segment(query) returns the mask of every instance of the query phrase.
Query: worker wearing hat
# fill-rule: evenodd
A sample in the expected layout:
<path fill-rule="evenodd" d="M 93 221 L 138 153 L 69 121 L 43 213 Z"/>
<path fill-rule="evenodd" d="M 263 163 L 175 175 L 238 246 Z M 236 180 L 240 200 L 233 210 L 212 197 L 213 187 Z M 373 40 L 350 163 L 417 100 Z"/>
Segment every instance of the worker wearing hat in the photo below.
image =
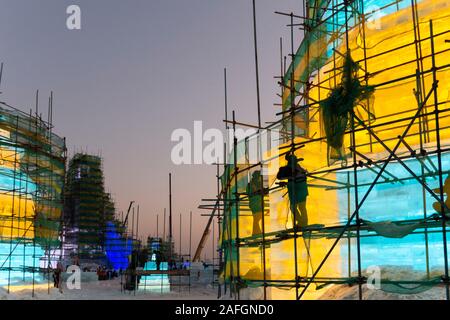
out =
<path fill-rule="evenodd" d="M 261 233 L 260 223 L 262 219 L 264 208 L 263 197 L 265 192 L 266 192 L 262 186 L 262 180 L 261 171 L 257 170 L 252 173 L 251 179 L 247 186 L 247 193 L 249 201 L 249 206 L 253 216 L 253 222 L 252 235 L 256 235 Z"/>
<path fill-rule="evenodd" d="M 285 157 L 287 164 L 286 166 L 280 168 L 276 179 L 283 180 L 288 180 L 287 184 L 288 194 L 292 215 L 293 213 L 293 224 L 296 227 L 304 227 L 308 225 L 308 220 L 306 202 L 308 194 L 307 179 L 307 171 L 299 165 L 299 159 L 294 154 L 288 153 Z"/>

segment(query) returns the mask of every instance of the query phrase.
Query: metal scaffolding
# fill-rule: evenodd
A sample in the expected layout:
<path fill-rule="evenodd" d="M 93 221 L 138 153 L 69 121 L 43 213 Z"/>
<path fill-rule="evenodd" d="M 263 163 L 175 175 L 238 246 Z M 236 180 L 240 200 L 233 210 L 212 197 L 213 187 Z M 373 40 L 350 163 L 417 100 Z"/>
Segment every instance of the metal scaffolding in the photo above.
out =
<path fill-rule="evenodd" d="M 3 102 L 0 111 L 0 179 L 1 183 L 0 240 L 0 279 L 1 285 L 6 287 L 9 294 L 14 283 L 21 282 L 31 283 L 30 288 L 33 296 L 39 277 L 43 277 L 39 283 L 50 289 L 49 273 L 56 265 L 56 261 L 60 259 L 61 251 L 61 225 L 63 216 L 61 192 L 64 186 L 66 149 L 65 140 L 53 133 L 52 115 L 53 101 L 53 94 L 49 96 L 48 115 L 48 120 L 43 120 L 38 108 L 39 92 L 36 92 L 36 111 L 27 114 Z"/>
<path fill-rule="evenodd" d="M 408 266 L 421 272 L 421 278 L 398 279 L 393 276 L 381 279 L 381 290 L 397 293 L 416 293 L 434 287 L 442 288 L 449 300 L 448 214 L 450 210 L 447 202 L 450 146 L 449 97 L 450 46 L 448 48 L 450 5 L 444 1 L 436 0 L 409 1 L 305 0 L 302 15 L 276 12 L 289 18 L 291 64 L 287 71 L 281 44 L 281 105 L 280 119 L 266 127 L 261 126 L 259 92 L 258 97 L 258 126 L 237 123 L 234 110 L 232 120 L 224 120 L 233 126 L 232 151 L 224 163 L 220 191 L 213 202 L 200 205 L 220 218 L 221 280 L 231 295 L 240 300 L 242 289 L 257 289 L 262 291 L 261 298 L 318 298 L 330 284 L 358 285 L 358 298 L 362 299 L 370 281 L 368 271 L 371 262 L 383 268 L 388 260 L 398 267 Z M 342 82 L 347 81 L 346 63 L 356 66 L 354 83 L 374 91 L 375 103 L 368 98 L 348 110 L 342 134 L 342 150 L 333 150 L 324 117 L 326 105 Z M 311 223 L 301 226 L 297 220 L 295 195 L 287 201 L 290 180 L 286 184 L 277 179 L 275 171 L 281 168 L 286 155 L 295 155 L 307 170 L 308 200 L 306 205 Z M 262 208 L 261 233 L 250 233 L 251 222 L 256 216 L 251 207 L 252 199 L 260 199 Z M 256 128 L 256 133 L 240 141 L 235 134 L 237 126 Z M 276 132 L 281 136 L 279 146 L 263 148 L 263 142 Z M 260 187 L 255 190 L 249 189 L 252 173 L 261 171 Z M 295 52 L 295 31 L 298 26 L 303 30 L 303 41 Z M 256 162 L 250 159 L 251 141 L 255 141 L 258 151 Z M 375 18 L 381 23 L 381 28 L 368 28 Z M 383 257 L 382 249 L 393 254 L 397 250 L 398 257 Z M 420 192 L 412 197 L 404 196 L 409 190 Z M 395 212 L 402 201 L 406 201 L 401 212 Z M 368 104 L 374 104 L 374 111 L 369 110 Z M 378 5 L 377 11 L 369 6 Z M 255 49 L 256 66 L 258 61 Z"/>

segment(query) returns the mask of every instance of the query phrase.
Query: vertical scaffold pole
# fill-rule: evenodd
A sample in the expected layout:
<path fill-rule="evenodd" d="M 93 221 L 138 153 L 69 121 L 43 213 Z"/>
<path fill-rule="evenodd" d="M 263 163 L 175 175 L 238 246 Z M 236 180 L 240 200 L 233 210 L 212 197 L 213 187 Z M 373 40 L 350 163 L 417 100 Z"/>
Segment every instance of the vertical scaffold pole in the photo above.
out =
<path fill-rule="evenodd" d="M 163 240 L 165 243 L 166 239 L 166 208 L 164 208 L 163 223 Z"/>
<path fill-rule="evenodd" d="M 25 171 L 26 175 L 25 180 L 25 199 L 24 208 L 25 206 L 24 215 L 24 223 L 25 227 L 28 220 L 28 209 L 27 211 L 28 205 L 29 195 L 29 191 L 28 187 L 30 182 L 32 182 L 29 172 L 29 164 L 30 158 L 29 155 L 25 161 Z M 24 242 L 23 255 L 23 265 L 25 266 L 27 252 L 26 254 L 26 246 Z M 31 132 L 31 119 L 29 119 L 28 124 L 28 131 Z M 23 281 L 25 281 L 25 273 L 23 273 Z"/>
<path fill-rule="evenodd" d="M 295 147 L 295 96 L 294 92 L 295 80 L 294 78 L 295 74 L 295 64 L 294 41 L 294 15 L 291 11 L 290 16 L 291 59 L 290 91 L 290 110 L 291 132 L 291 154 L 294 155 Z M 300 299 L 299 298 L 299 288 L 298 265 L 297 238 L 297 215 L 295 214 L 296 210 L 296 192 L 292 192 L 293 196 L 293 199 L 289 199 L 293 224 L 294 238 L 293 237 L 294 245 L 294 262 L 295 284 L 295 292 L 296 300 Z M 288 179 L 288 184 L 291 183 L 294 187 L 295 181 L 295 165 L 292 161 L 291 166 L 291 177 L 290 182 Z"/>
<path fill-rule="evenodd" d="M 350 173 L 348 170 L 347 175 L 347 185 L 346 189 L 347 193 L 347 220 L 350 220 L 351 214 L 351 200 Z M 351 239 L 351 235 L 349 231 L 347 234 L 347 241 L 348 255 L 347 259 L 348 267 L 348 278 L 351 278 L 352 269 L 351 262 L 351 250 L 352 246 Z"/>
<path fill-rule="evenodd" d="M 227 70 L 228 69 L 224 68 L 224 96 L 225 118 L 226 142 L 224 142 L 223 165 L 224 167 L 225 185 L 222 189 L 223 195 L 224 210 L 223 211 L 223 225 L 227 231 L 227 238 L 228 248 L 229 260 L 228 259 L 228 255 L 225 255 L 224 261 L 229 261 L 230 268 L 230 298 L 232 298 L 231 282 L 233 278 L 232 252 L 231 238 L 231 234 L 230 230 L 231 226 L 231 219 L 227 219 L 226 215 L 227 211 L 228 191 L 228 186 L 229 184 L 227 172 L 227 143 L 229 143 L 229 136 L 228 132 L 229 128 L 228 119 L 228 97 L 227 82 Z M 224 263 L 224 294 L 226 294 L 227 289 L 227 285 L 226 281 L 227 277 L 227 265 L 228 264 Z M 220 198 L 219 200 L 219 206 L 220 204 Z M 224 242 L 222 238 L 222 244 Z M 222 247 L 223 250 L 223 244 Z"/>
<path fill-rule="evenodd" d="M 14 161 L 13 180 L 12 201 L 11 210 L 10 243 L 10 250 L 8 260 L 9 258 L 8 277 L 8 285 L 7 292 L 9 295 L 10 291 L 11 271 L 12 266 L 13 252 L 13 239 L 14 233 L 13 235 L 14 228 L 15 204 L 16 186 L 17 164 L 17 154 L 18 150 L 17 146 L 18 140 L 18 132 L 19 116 L 16 116 L 15 130 L 16 130 L 14 146 Z M 20 241 L 20 239 L 17 240 Z M 19 234 L 19 230 L 18 231 Z"/>
<path fill-rule="evenodd" d="M 422 44 L 421 33 L 419 23 L 419 16 L 417 4 L 417 0 L 411 0 L 412 18 L 413 24 L 414 38 L 414 42 L 416 57 L 417 69 L 419 69 L 422 75 L 424 71 L 424 65 L 423 61 L 424 59 L 422 49 Z M 422 112 L 423 117 L 419 117 L 419 126 L 421 129 L 420 140 L 421 144 L 420 146 L 422 150 L 424 142 L 429 142 L 430 140 L 428 127 L 427 106 L 425 105 Z M 420 102 L 423 101 L 425 92 L 425 77 L 423 76 L 419 78 L 419 87 L 418 98 L 420 98 Z M 422 136 L 422 130 L 423 132 L 423 139 Z"/>
<path fill-rule="evenodd" d="M 224 98 L 225 116 L 225 129 L 227 130 L 229 129 L 228 120 L 228 108 L 227 85 L 227 70 L 228 69 L 224 68 Z"/>
<path fill-rule="evenodd" d="M 47 274 L 48 278 L 47 281 L 47 293 L 50 294 L 50 281 L 51 259 L 51 250 L 52 242 L 51 244 L 52 235 L 52 231 L 49 231 L 49 238 L 47 246 L 48 259 L 47 262 Z M 48 125 L 49 135 L 48 140 L 49 138 L 50 149 L 51 147 L 51 141 L 52 139 L 50 122 L 51 104 L 51 97 L 50 95 L 48 102 Z M 52 175 L 53 173 L 52 162 L 50 159 L 50 167 L 48 168 L 50 172 L 49 174 L 50 176 L 50 185 L 54 185 L 52 183 Z M 50 212 L 50 217 L 53 217 L 53 209 L 51 204 L 49 208 Z M 51 191 L 50 195 L 47 195 L 47 198 L 50 202 L 52 198 L 53 194 Z"/>
<path fill-rule="evenodd" d="M 240 301 L 240 287 L 239 282 L 236 286 L 236 282 L 240 281 L 240 249 L 239 226 L 239 204 L 238 181 L 238 176 L 237 153 L 237 147 L 236 126 L 235 113 L 234 109 L 232 114 L 233 120 L 233 146 L 234 152 L 233 151 L 234 162 L 234 198 L 236 226 L 236 238 L 235 242 L 236 250 L 236 275 L 234 278 L 234 284 L 236 292 L 235 298 Z"/>
<path fill-rule="evenodd" d="M 365 15 L 364 4 L 363 0 L 359 0 L 359 5 L 361 12 L 357 15 L 360 17 L 359 22 L 361 25 L 362 33 L 364 64 L 364 80 L 366 85 L 368 85 L 369 74 L 368 70 L 368 66 L 366 38 L 366 20 Z M 369 139 L 370 151 L 372 154 L 373 150 L 373 146 L 372 135 L 369 135 Z M 367 114 L 370 124 L 372 115 L 371 114 L 370 109 L 368 106 L 367 110 Z M 367 100 L 367 105 L 369 106 L 369 97 Z"/>
<path fill-rule="evenodd" d="M 219 276 L 223 266 L 223 253 L 222 248 L 219 248 L 218 246 L 218 259 L 219 263 L 218 268 Z M 221 231 L 221 223 L 222 219 L 218 212 L 218 219 L 217 217 L 218 225 L 218 238 L 219 240 L 223 238 Z M 219 280 L 218 283 L 218 299 L 221 297 L 222 293 L 221 294 L 222 289 Z M 220 201 L 218 202 L 219 206 L 220 206 Z"/>
<path fill-rule="evenodd" d="M 263 161 L 261 138 L 261 104 L 260 93 L 259 74 L 258 51 L 257 33 L 256 14 L 256 5 L 255 0 L 252 1 L 253 7 L 253 26 L 254 42 L 255 64 L 256 88 L 257 104 L 258 126 L 257 134 L 258 144 L 258 153 L 259 153 L 257 158 L 260 164 L 260 185 L 261 199 L 262 217 L 261 221 L 262 229 L 262 249 L 263 271 L 263 296 L 264 300 L 267 300 L 267 291 L 266 258 L 265 229 L 264 189 L 263 168 L 264 170 Z"/>
<path fill-rule="evenodd" d="M 32 297 L 34 297 L 35 289 L 35 279 L 36 267 L 35 263 L 36 259 L 35 260 L 36 252 L 36 225 L 34 225 L 33 247 L 33 260 L 32 293 Z M 36 106 L 35 127 L 35 141 L 38 141 L 38 117 L 37 117 L 39 97 L 39 90 L 37 90 L 36 95 Z M 33 144 L 35 156 L 35 161 L 34 165 L 37 166 L 38 161 L 37 154 L 37 146 Z M 37 203 L 38 199 L 38 188 L 35 188 L 34 197 L 34 202 Z M 34 210 L 35 210 L 34 214 L 36 214 L 36 205 Z M 32 110 L 30 113 L 30 118 L 32 115 Z"/>
<path fill-rule="evenodd" d="M 211 242 L 212 248 L 211 247 L 212 254 L 212 286 L 214 289 L 214 276 L 215 258 L 215 234 L 214 217 L 214 213 L 212 213 L 212 216 L 213 214 L 211 223 L 212 233 L 212 244 Z"/>
<path fill-rule="evenodd" d="M 446 299 L 449 300 L 450 298 L 449 281 L 448 258 L 448 251 L 446 223 L 447 219 L 446 214 L 446 210 L 443 204 L 445 203 L 444 200 L 443 179 L 442 174 L 442 155 L 440 137 L 439 107 L 439 100 L 437 90 L 437 86 L 434 89 L 434 105 L 435 121 L 436 143 L 438 164 L 439 178 L 439 196 L 441 203 L 441 212 L 442 226 L 443 240 L 444 262 L 444 280 L 446 291 Z M 435 57 L 435 48 L 434 39 L 433 22 L 431 19 L 429 23 L 430 31 L 431 51 L 433 83 L 436 84 L 437 82 L 437 73 Z"/>
<path fill-rule="evenodd" d="M 423 102 L 425 90 L 425 85 L 423 73 L 424 70 L 421 46 L 421 39 L 418 21 L 417 4 L 415 0 L 411 0 L 412 19 L 414 34 L 414 44 L 416 59 L 417 70 L 416 71 L 416 90 L 415 94 L 419 109 Z M 428 118 L 419 117 L 419 136 L 420 150 L 423 150 L 424 140 L 427 141 L 428 131 L 424 123 Z M 427 276 L 429 279 L 430 275 L 429 250 L 429 244 L 428 227 L 425 225 L 424 231 L 425 249 L 425 253 Z M 423 215 L 425 220 L 427 216 L 426 193 L 426 189 L 422 186 L 422 198 L 424 214 Z M 421 170 L 422 184 L 426 184 L 425 170 L 423 165 L 421 165 Z M 424 106 L 425 112 L 426 114 L 426 106 Z"/>
<path fill-rule="evenodd" d="M 231 213 L 231 207 L 233 206 L 228 206 L 230 199 L 228 198 L 230 182 L 230 174 L 227 168 L 227 146 L 225 142 L 224 147 L 224 167 L 225 183 L 225 187 L 224 185 L 225 190 L 223 198 L 224 204 L 224 220 L 223 224 L 226 228 L 227 234 L 228 253 L 227 258 L 230 268 L 230 299 L 233 298 L 232 282 L 234 281 L 234 271 L 232 255 L 232 236 Z M 226 280 L 226 265 L 225 263 L 224 276 Z M 225 280 L 225 294 L 227 289 Z"/>
<path fill-rule="evenodd" d="M 131 232 L 131 236 L 132 248 L 131 246 L 132 262 L 134 259 L 134 265 L 132 265 L 133 270 L 131 270 L 131 275 L 134 275 L 135 283 L 133 290 L 133 293 L 135 296 L 136 292 L 136 277 L 137 279 L 136 272 L 136 260 L 137 254 L 135 250 L 134 228 L 135 216 L 135 210 L 133 206 L 132 211 L 132 217 Z"/>
<path fill-rule="evenodd" d="M 172 251 L 172 213 L 172 176 L 170 172 L 169 174 L 169 259 L 173 260 L 172 259 L 173 252 Z"/>
<path fill-rule="evenodd" d="M 190 211 L 190 215 L 189 230 L 189 268 L 189 291 L 190 293 L 191 279 L 192 261 L 192 254 L 191 256 L 192 250 L 192 211 Z"/>
<path fill-rule="evenodd" d="M 356 149 L 357 144 L 356 143 L 355 124 L 355 120 L 353 112 L 351 114 L 351 146 L 353 161 L 353 172 L 354 195 L 355 203 L 358 204 L 359 203 L 358 190 L 358 173 L 357 168 L 358 166 L 356 156 L 357 156 Z M 357 205 L 356 208 L 355 216 L 356 222 L 356 231 L 357 253 L 358 282 L 358 294 L 359 300 L 362 300 L 362 282 L 361 263 L 360 240 L 360 226 L 361 222 L 359 218 L 359 208 Z M 350 47 L 349 46 L 349 36 L 348 13 L 348 8 L 351 4 L 353 0 L 344 0 L 345 8 L 345 32 L 346 46 L 347 54 L 349 54 Z"/>
<path fill-rule="evenodd" d="M 134 221 L 135 217 L 135 210 L 133 206 L 132 211 L 132 217 L 131 232 L 131 238 L 133 242 L 133 250 L 134 248 L 134 225 L 135 219 Z"/>
<path fill-rule="evenodd" d="M 218 227 L 218 239 L 220 239 L 220 208 L 221 204 L 220 189 L 220 159 L 218 159 L 216 166 L 217 189 L 217 207 Z M 221 252 L 222 251 L 217 245 L 218 253 L 218 268 L 220 271 L 221 265 L 221 261 L 222 257 Z M 221 294 L 221 286 L 218 280 L 218 298 L 220 298 Z"/>
<path fill-rule="evenodd" d="M 138 204 L 137 208 L 136 227 L 136 231 L 137 249 L 137 257 L 141 256 L 140 255 L 141 247 L 141 242 L 139 238 L 139 225 L 140 211 L 140 207 Z M 136 275 L 135 279 L 136 279 L 135 288 L 135 292 L 136 294 L 136 289 L 138 289 L 138 278 Z M 140 264 L 139 263 L 138 259 L 136 259 L 136 265 Z M 135 268 L 136 270 L 136 267 Z"/>
<path fill-rule="evenodd" d="M 182 262 L 183 258 L 182 251 L 182 214 L 180 213 L 179 234 L 179 258 L 181 258 L 180 261 L 180 270 L 181 270 L 183 266 L 182 267 Z M 178 275 L 179 292 L 181 292 L 181 274 Z"/>
<path fill-rule="evenodd" d="M 138 246 L 140 249 L 139 233 L 139 224 L 140 208 L 138 204 L 137 208 L 137 212 L 136 227 L 136 238 L 138 241 Z"/>
<path fill-rule="evenodd" d="M 179 254 L 181 258 L 182 256 L 182 238 L 181 240 L 182 234 L 182 215 L 180 212 L 179 216 L 180 218 L 179 222 L 180 220 L 179 229 Z"/>

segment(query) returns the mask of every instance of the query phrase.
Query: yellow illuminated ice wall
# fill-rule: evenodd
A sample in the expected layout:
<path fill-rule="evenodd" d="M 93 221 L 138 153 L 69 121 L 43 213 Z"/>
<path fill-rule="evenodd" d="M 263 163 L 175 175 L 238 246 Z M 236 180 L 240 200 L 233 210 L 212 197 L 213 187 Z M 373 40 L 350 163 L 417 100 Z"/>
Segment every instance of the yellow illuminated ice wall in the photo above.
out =
<path fill-rule="evenodd" d="M 280 123 L 269 127 L 273 131 L 279 131 L 285 142 L 264 153 L 265 166 L 272 169 L 264 178 L 265 187 L 271 190 L 265 197 L 265 253 L 262 249 L 262 236 L 252 236 L 252 216 L 246 196 L 246 187 L 253 171 L 260 167 L 251 165 L 246 157 L 249 139 L 239 142 L 229 157 L 231 163 L 222 177 L 225 214 L 221 237 L 222 248 L 226 264 L 222 276 L 230 286 L 239 287 L 242 298 L 263 298 L 264 267 L 267 299 L 295 299 L 330 251 L 329 256 L 315 275 L 315 280 L 302 295 L 302 299 L 319 299 L 333 281 L 351 283 L 357 271 L 357 249 L 354 229 L 346 232 L 333 249 L 337 236 L 355 210 L 356 197 L 361 201 L 384 162 L 377 165 L 364 165 L 369 159 L 373 161 L 388 159 L 390 150 L 395 148 L 409 123 L 413 123 L 396 152 L 411 170 L 417 176 L 431 189 L 439 188 L 439 175 L 445 180 L 450 170 L 449 143 L 450 53 L 450 3 L 446 0 L 396 1 L 387 0 L 355 1 L 346 9 L 342 1 L 311 0 L 307 1 L 310 31 L 306 33 L 291 65 L 283 79 L 283 104 L 284 118 Z M 437 213 L 433 206 L 436 200 L 397 160 L 388 163 L 385 170 L 359 210 L 360 219 L 379 223 L 402 222 L 411 224 L 411 233 L 401 236 L 381 236 L 368 227 L 361 232 L 360 249 L 362 272 L 371 265 L 400 267 L 423 273 L 430 282 L 434 275 L 444 275 L 443 245 L 441 223 L 427 229 L 421 225 Z M 355 180 L 351 146 L 350 120 L 344 139 L 345 158 L 341 159 L 330 159 L 322 121 L 320 104 L 341 81 L 344 56 L 349 52 L 359 66 L 358 75 L 361 83 L 375 88 L 372 104 L 373 115 L 362 107 L 355 107 L 355 113 L 374 134 L 370 135 L 368 129 L 357 123 L 354 130 L 357 162 L 363 161 L 356 171 L 359 187 L 355 188 Z M 295 151 L 296 156 L 304 159 L 300 164 L 309 171 L 307 209 L 312 232 L 301 233 L 297 240 L 295 253 L 289 202 L 285 187 L 279 187 L 276 174 L 278 168 L 285 165 L 284 154 L 290 150 L 291 121 L 289 117 L 291 106 L 296 106 L 295 123 L 295 145 L 305 145 Z M 435 107 L 438 111 L 441 153 L 437 152 Z M 238 176 L 235 180 L 234 155 L 237 159 Z M 433 91 L 433 76 L 438 82 L 438 89 Z M 418 117 L 412 120 L 422 103 L 423 108 Z M 439 160 L 442 165 L 442 173 L 438 172 Z M 300 287 L 295 289 L 295 275 Z M 413 157 L 411 150 L 421 157 Z"/>
<path fill-rule="evenodd" d="M 51 124 L 12 108 L 2 107 L 0 111 L 0 285 L 10 286 L 18 282 L 38 281 L 39 273 L 30 272 L 31 269 L 38 270 L 42 265 L 41 260 L 49 261 L 58 259 L 52 256 L 59 246 L 60 228 L 60 221 L 62 213 L 62 200 L 61 196 L 64 181 L 65 165 L 65 140 L 52 133 Z"/>

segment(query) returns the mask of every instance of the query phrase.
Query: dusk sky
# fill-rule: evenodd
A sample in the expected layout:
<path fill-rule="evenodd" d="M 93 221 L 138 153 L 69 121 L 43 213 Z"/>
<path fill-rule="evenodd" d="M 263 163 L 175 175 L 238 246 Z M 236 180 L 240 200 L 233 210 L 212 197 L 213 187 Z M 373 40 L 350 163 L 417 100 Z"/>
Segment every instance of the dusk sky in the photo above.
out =
<path fill-rule="evenodd" d="M 69 155 L 81 150 L 100 155 L 104 158 L 105 185 L 115 198 L 118 211 L 126 210 L 131 199 L 137 202 L 141 209 L 140 236 L 156 235 L 156 214 L 160 215 L 161 231 L 164 207 L 168 208 L 168 172 L 173 173 L 173 195 L 174 233 L 177 251 L 179 246 L 179 214 L 183 214 L 183 253 L 188 254 L 189 210 L 194 214 L 193 252 L 197 246 L 207 220 L 206 211 L 197 209 L 201 199 L 216 197 L 216 167 L 202 165 L 173 165 L 169 154 L 174 144 L 170 140 L 173 129 L 184 128 L 192 131 L 194 120 L 203 120 L 203 128 L 223 128 L 224 108 L 223 67 L 228 69 L 229 110 L 235 109 L 239 121 L 257 124 L 252 9 L 251 0 L 50 0 L 0 0 L 0 61 L 4 62 L 4 71 L 1 86 L 1 100 L 26 111 L 33 107 L 36 89 L 40 90 L 41 109 L 46 117 L 49 91 L 54 90 L 54 117 L 55 133 L 66 137 Z M 260 78 L 263 121 L 274 121 L 279 110 L 273 103 L 279 103 L 277 80 L 273 77 L 280 74 L 279 38 L 283 37 L 285 54 L 290 50 L 288 18 L 273 14 L 277 11 L 301 13 L 301 0 L 257 0 L 257 11 L 260 65 Z M 66 8 L 73 3 L 81 7 L 81 30 L 68 30 L 66 26 Z M 203 253 L 211 257 L 211 237 Z M 303 33 L 296 30 L 297 46 Z"/>

